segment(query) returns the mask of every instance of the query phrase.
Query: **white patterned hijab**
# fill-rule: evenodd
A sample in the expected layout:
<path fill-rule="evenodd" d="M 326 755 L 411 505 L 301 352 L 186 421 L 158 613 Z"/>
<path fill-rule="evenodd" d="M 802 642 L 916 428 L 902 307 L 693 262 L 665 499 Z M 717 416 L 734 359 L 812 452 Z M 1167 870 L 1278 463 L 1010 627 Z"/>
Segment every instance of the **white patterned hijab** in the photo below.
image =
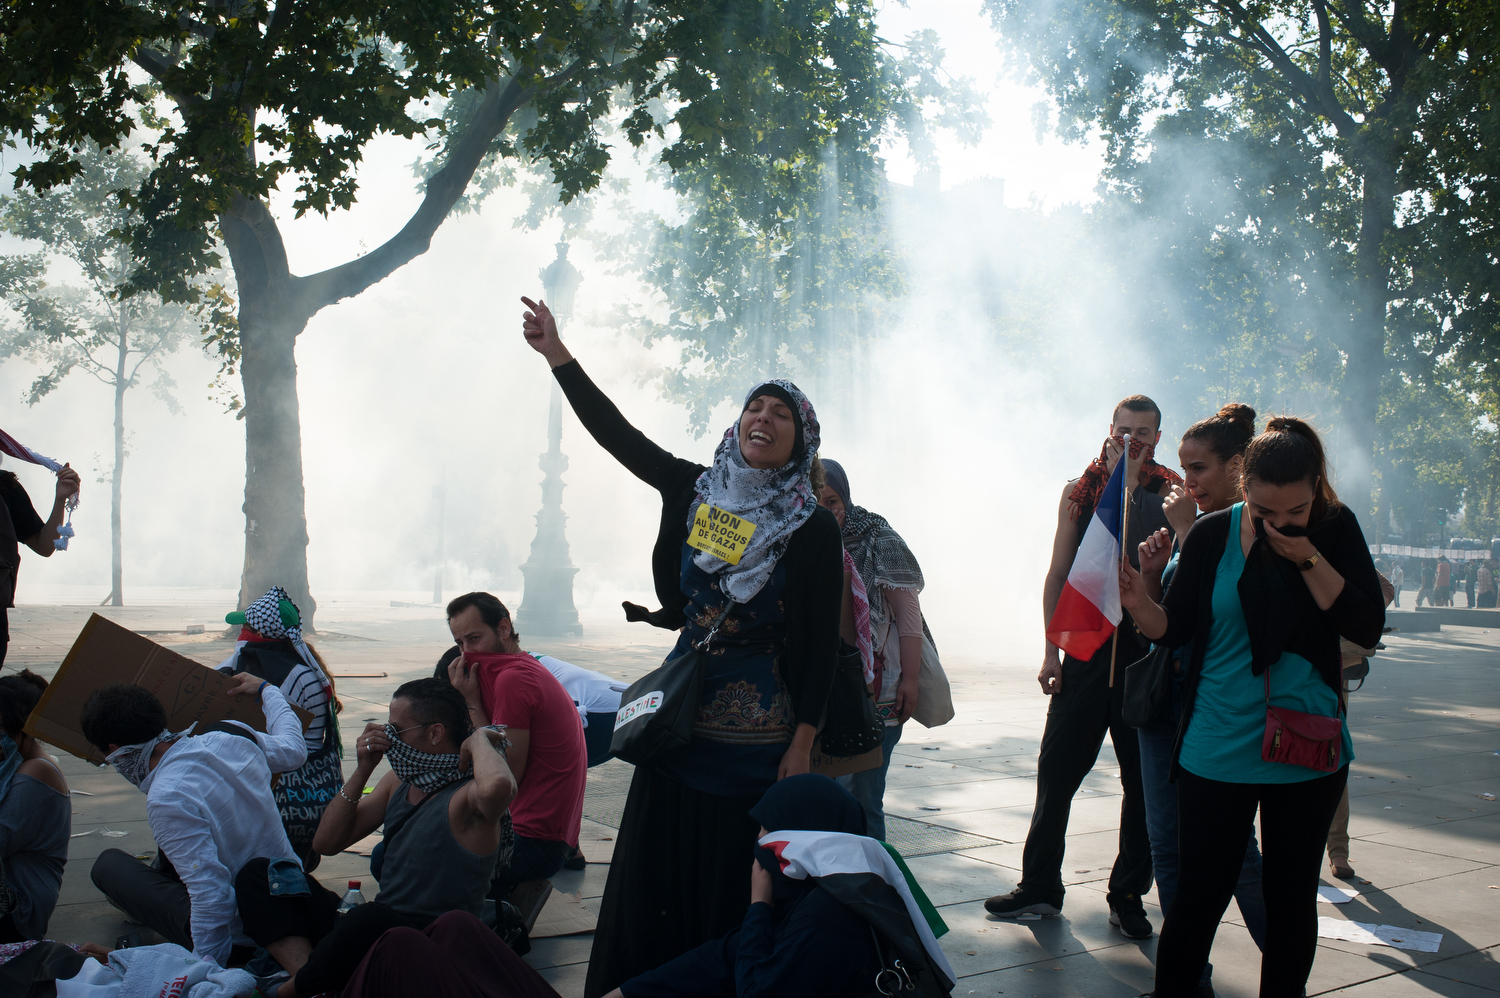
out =
<path fill-rule="evenodd" d="M 701 474 L 696 482 L 697 500 L 688 514 L 689 527 L 699 503 L 707 503 L 757 525 L 738 564 L 731 564 L 703 550 L 694 554 L 694 563 L 704 571 L 719 576 L 721 590 L 736 602 L 745 603 L 762 589 L 788 545 L 792 534 L 810 518 L 818 505 L 811 488 L 811 466 L 820 444 L 820 427 L 810 401 L 791 381 L 778 379 L 759 383 L 746 395 L 744 409 L 756 397 L 769 394 L 790 401 L 798 432 L 798 446 L 787 464 L 775 469 L 754 469 L 746 463 L 740 450 L 738 418 L 726 431 L 715 453 L 712 465 Z"/>

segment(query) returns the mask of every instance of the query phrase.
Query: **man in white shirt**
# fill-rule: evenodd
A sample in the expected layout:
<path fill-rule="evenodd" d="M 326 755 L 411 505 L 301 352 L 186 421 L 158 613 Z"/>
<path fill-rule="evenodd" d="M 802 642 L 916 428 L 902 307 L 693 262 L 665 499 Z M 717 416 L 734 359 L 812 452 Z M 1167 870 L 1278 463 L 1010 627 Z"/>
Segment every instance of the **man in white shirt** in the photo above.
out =
<path fill-rule="evenodd" d="M 167 714 L 160 701 L 143 687 L 116 683 L 91 693 L 81 712 L 81 730 L 118 772 L 148 796 L 147 817 L 159 851 L 156 865 L 148 866 L 119 850 L 105 850 L 92 867 L 92 881 L 115 905 L 168 940 L 191 950 L 199 957 L 225 965 L 234 945 L 254 946 L 242 930 L 233 887 L 235 875 L 250 859 L 281 856 L 298 865 L 271 793 L 271 774 L 295 770 L 304 763 L 307 751 L 300 722 L 278 687 L 241 672 L 229 694 L 257 696 L 267 716 L 267 733 L 256 732 L 240 722 L 220 722 L 174 734 L 166 730 Z"/>

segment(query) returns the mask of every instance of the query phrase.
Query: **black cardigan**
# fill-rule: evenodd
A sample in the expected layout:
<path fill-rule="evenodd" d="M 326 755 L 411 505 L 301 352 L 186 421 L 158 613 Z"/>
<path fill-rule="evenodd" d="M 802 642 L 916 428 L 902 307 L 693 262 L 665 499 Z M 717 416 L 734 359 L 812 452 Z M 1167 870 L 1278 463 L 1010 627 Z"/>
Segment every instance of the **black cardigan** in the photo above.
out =
<path fill-rule="evenodd" d="M 1373 562 L 1355 515 L 1338 507 L 1308 532 L 1320 554 L 1345 578 L 1344 588 L 1327 611 L 1319 609 L 1296 564 L 1275 554 L 1265 539 L 1256 539 L 1237 587 L 1250 636 L 1253 674 L 1259 676 L 1286 651 L 1307 658 L 1334 692 L 1342 693 L 1341 635 L 1362 647 L 1375 647 L 1384 631 L 1384 597 Z M 1191 718 L 1212 619 L 1212 599 L 1217 567 L 1229 543 L 1239 543 L 1238 537 L 1230 538 L 1231 510 L 1222 510 L 1200 518 L 1184 538 L 1175 574 L 1162 602 L 1168 619 L 1167 631 L 1156 643 L 1175 648 L 1193 644 L 1188 664 L 1185 704 L 1177 739 L 1178 751 Z"/>
<path fill-rule="evenodd" d="M 553 369 L 553 373 L 578 418 L 596 441 L 629 471 L 661 494 L 662 518 L 652 556 L 653 582 L 662 609 L 652 612 L 625 602 L 627 618 L 674 630 L 684 627 L 686 598 L 681 589 L 682 546 L 688 537 L 688 519 L 696 494 L 696 480 L 707 466 L 675 457 L 632 426 L 583 371 L 577 359 Z M 787 621 L 786 653 L 779 667 L 799 721 L 821 725 L 837 662 L 843 586 L 842 538 L 836 520 L 829 511 L 821 507 L 792 535 L 783 558 L 787 586 L 783 597 Z"/>

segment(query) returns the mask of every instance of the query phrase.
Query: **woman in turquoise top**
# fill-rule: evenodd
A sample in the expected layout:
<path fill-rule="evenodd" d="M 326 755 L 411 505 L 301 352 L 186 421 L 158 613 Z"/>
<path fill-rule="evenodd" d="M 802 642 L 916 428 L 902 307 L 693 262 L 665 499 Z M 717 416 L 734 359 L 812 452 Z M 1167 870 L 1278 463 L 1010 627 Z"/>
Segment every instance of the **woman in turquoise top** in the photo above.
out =
<path fill-rule="evenodd" d="M 1310 424 L 1279 416 L 1246 449 L 1243 464 L 1243 502 L 1199 519 L 1183 542 L 1178 569 L 1160 605 L 1150 598 L 1139 574 L 1126 563 L 1121 571 L 1121 601 L 1146 637 L 1171 647 L 1190 646 L 1185 704 L 1173 763 L 1179 796 L 1180 887 L 1165 920 L 1158 951 L 1156 995 L 1166 998 L 1193 995 L 1239 874 L 1250 827 L 1259 808 L 1262 828 L 1263 888 L 1267 910 L 1277 914 L 1267 925 L 1260 986 L 1260 998 L 1298 998 L 1303 992 L 1316 950 L 1316 889 L 1327 832 L 1345 785 L 1352 748 L 1346 720 L 1341 725 L 1339 753 L 1332 772 L 1261 758 L 1268 705 L 1342 720 L 1340 635 L 1370 648 L 1379 639 L 1384 623 L 1383 597 L 1371 557 L 1354 514 L 1340 505 L 1328 482 L 1322 444 Z"/>

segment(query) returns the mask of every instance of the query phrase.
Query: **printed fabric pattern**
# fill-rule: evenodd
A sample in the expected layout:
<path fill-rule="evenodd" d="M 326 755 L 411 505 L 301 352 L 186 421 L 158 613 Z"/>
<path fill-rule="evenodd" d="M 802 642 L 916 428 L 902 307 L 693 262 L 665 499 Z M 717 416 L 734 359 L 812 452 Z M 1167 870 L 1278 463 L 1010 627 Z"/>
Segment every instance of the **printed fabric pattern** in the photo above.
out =
<path fill-rule="evenodd" d="M 688 597 L 687 617 L 684 640 L 699 642 L 718 625 L 718 630 L 707 649 L 703 692 L 693 737 L 728 744 L 775 744 L 789 742 L 795 726 L 789 693 L 775 667 L 785 637 L 785 609 L 781 599 L 785 584 L 785 569 L 776 566 L 767 584 L 747 603 L 730 605 L 721 588 L 721 577 L 708 575 L 688 555 L 693 549 L 685 547 L 683 590 Z"/>
<path fill-rule="evenodd" d="M 883 589 L 910 589 L 920 593 L 925 584 L 919 563 L 902 537 L 893 529 L 885 518 L 858 505 L 846 509 L 843 533 L 845 548 L 853 560 L 867 595 L 871 630 L 877 632 L 887 619 L 887 609 Z"/>
<path fill-rule="evenodd" d="M 810 401 L 792 382 L 779 379 L 760 383 L 746 395 L 745 406 L 771 384 L 788 393 L 796 404 L 801 421 L 804 445 L 802 453 L 776 470 L 751 468 L 740 452 L 738 419 L 727 429 L 716 450 L 712 465 L 699 476 L 696 485 L 696 500 L 688 515 L 689 529 L 698 504 L 707 503 L 757 525 L 738 564 L 733 565 L 707 552 L 695 552 L 694 561 L 703 571 L 720 577 L 722 590 L 737 602 L 747 603 L 764 588 L 795 531 L 810 518 L 818 503 L 812 494 L 810 473 L 820 442 L 820 427 Z"/>
<path fill-rule="evenodd" d="M 159 744 L 173 742 L 189 734 L 196 725 L 195 724 L 175 734 L 165 729 L 156 737 L 148 741 L 120 747 L 106 757 L 106 762 L 131 784 L 144 791 L 143 785 L 150 772 L 149 760 L 152 753 Z"/>

